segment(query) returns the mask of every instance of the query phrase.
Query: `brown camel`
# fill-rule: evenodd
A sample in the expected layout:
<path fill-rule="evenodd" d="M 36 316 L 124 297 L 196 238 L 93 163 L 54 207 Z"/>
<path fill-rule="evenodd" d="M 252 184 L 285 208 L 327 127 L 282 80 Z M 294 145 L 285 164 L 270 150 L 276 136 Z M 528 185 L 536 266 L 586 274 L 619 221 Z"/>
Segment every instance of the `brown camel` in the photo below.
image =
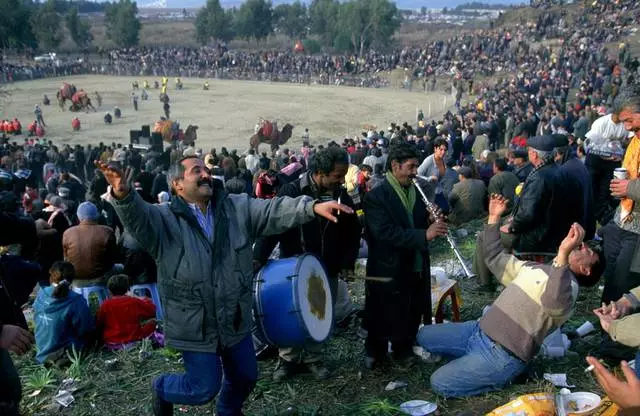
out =
<path fill-rule="evenodd" d="M 294 127 L 293 125 L 287 123 L 283 127 L 281 131 L 274 129 L 270 137 L 267 137 L 262 134 L 263 129 L 261 127 L 257 134 L 254 134 L 250 139 L 250 148 L 254 149 L 257 153 L 260 144 L 265 143 L 270 144 L 272 152 L 274 152 L 278 149 L 280 145 L 284 145 L 292 136 L 292 132 Z"/>

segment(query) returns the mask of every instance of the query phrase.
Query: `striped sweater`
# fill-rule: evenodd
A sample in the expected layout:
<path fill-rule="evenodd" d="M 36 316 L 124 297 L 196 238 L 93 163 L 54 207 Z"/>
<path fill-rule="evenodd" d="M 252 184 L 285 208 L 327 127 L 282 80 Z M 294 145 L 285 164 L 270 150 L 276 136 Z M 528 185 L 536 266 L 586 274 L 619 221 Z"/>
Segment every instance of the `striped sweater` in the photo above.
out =
<path fill-rule="evenodd" d="M 556 268 L 550 265 L 521 261 L 504 251 L 501 243 L 498 225 L 486 225 L 484 232 L 484 246 L 485 262 L 490 271 L 498 278 L 505 288 L 479 323 L 484 333 L 523 361 L 528 362 L 536 355 L 546 336 L 569 319 L 577 296 L 577 283 L 574 276 L 567 266 Z"/>

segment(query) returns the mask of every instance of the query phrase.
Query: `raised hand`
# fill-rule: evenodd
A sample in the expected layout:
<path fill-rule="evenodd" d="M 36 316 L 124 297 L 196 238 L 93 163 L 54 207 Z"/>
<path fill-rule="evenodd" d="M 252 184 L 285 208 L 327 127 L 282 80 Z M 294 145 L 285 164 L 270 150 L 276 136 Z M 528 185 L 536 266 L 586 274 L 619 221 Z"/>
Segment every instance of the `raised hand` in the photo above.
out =
<path fill-rule="evenodd" d="M 95 161 L 94 164 L 100 170 L 111 187 L 112 191 L 116 198 L 121 199 L 125 197 L 129 193 L 130 187 L 128 181 L 128 176 L 127 172 L 114 165 L 109 165 L 101 161 Z"/>
<path fill-rule="evenodd" d="M 501 195 L 497 194 L 491 194 L 489 202 L 489 216 L 501 217 L 507 209 L 508 199 Z"/>
<path fill-rule="evenodd" d="M 321 202 L 315 203 L 313 209 L 315 214 L 336 223 L 338 222 L 338 218 L 334 215 L 334 211 L 343 212 L 347 214 L 353 214 L 353 210 L 347 205 L 341 204 L 336 201 L 328 201 L 326 202 Z"/>
<path fill-rule="evenodd" d="M 561 243 L 559 248 L 558 253 L 563 255 L 568 256 L 573 250 L 581 245 L 583 241 L 585 235 L 585 231 L 581 225 L 577 223 L 573 223 L 567 235 Z"/>

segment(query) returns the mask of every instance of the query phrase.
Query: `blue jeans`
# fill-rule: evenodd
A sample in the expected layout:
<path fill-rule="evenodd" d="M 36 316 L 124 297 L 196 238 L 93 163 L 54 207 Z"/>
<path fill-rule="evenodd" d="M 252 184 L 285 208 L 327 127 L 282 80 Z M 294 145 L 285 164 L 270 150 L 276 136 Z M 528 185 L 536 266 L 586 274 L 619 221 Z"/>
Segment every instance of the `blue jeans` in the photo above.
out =
<path fill-rule="evenodd" d="M 222 416 L 239 416 L 244 402 L 255 386 L 258 375 L 257 363 L 252 339 L 249 335 L 239 343 L 231 347 L 222 349 L 217 353 L 208 353 L 184 351 L 183 356 L 186 373 L 162 375 L 154 380 L 153 386 L 159 398 L 174 404 L 201 405 L 211 401 L 221 389 L 217 405 L 217 415 Z"/>
<path fill-rule="evenodd" d="M 439 368 L 431 377 L 431 384 L 433 391 L 447 398 L 471 396 L 500 389 L 511 382 L 516 377 L 525 371 L 527 364 L 509 353 L 504 348 L 493 341 L 481 330 L 477 321 L 462 322 L 424 326 L 418 334 L 417 341 L 424 349 L 432 353 L 452 356 L 456 359 Z"/>
<path fill-rule="evenodd" d="M 635 359 L 635 373 L 638 378 L 640 378 L 640 352 L 639 350 L 636 354 Z"/>

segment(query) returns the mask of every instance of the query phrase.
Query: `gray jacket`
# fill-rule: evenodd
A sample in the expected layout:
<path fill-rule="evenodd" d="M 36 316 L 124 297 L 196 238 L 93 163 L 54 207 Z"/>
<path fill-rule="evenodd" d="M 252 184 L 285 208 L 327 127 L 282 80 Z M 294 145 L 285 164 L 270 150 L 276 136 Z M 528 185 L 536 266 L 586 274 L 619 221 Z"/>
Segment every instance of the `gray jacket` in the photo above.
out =
<path fill-rule="evenodd" d="M 214 217 L 214 242 L 210 241 L 205 235 L 187 203 L 176 197 L 171 204 L 153 205 L 147 203 L 134 191 L 122 200 L 110 199 L 125 228 L 156 261 L 158 269 L 158 284 L 165 317 L 165 335 L 168 345 L 181 350 L 204 352 L 215 352 L 220 347 L 232 347 L 250 334 L 252 327 L 253 285 L 252 245 L 257 236 L 278 234 L 312 220 L 314 200 L 307 196 L 292 199 L 287 197 L 266 200 L 249 198 L 246 194 L 230 195 L 219 189 L 211 200 Z"/>

